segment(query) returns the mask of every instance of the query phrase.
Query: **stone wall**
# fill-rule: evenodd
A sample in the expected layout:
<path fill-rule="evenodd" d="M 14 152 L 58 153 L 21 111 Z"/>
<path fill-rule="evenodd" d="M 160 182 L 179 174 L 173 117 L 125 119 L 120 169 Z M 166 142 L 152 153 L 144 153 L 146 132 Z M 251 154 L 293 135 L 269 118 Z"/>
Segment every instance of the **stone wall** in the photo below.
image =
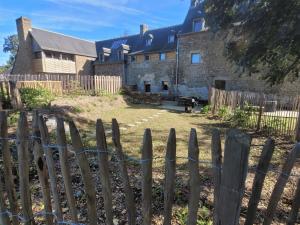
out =
<path fill-rule="evenodd" d="M 175 85 L 174 87 L 175 82 L 176 64 L 176 54 L 174 51 L 173 53 L 169 52 L 167 56 L 165 61 L 159 61 L 159 53 L 147 54 L 151 57 L 149 61 L 144 61 L 144 55 L 138 55 L 135 62 L 132 62 L 127 65 L 127 84 L 132 85 L 137 85 L 139 91 L 144 92 L 145 90 L 145 82 L 151 85 L 151 92 L 157 93 L 161 93 L 163 95 L 174 95 L 175 89 Z M 168 85 L 168 90 L 163 90 L 163 82 L 166 82 Z"/>
<path fill-rule="evenodd" d="M 94 74 L 94 70 L 93 63 L 95 59 L 96 58 L 83 56 L 77 55 L 75 55 L 76 75 L 92 75 Z"/>
<path fill-rule="evenodd" d="M 233 65 L 228 62 L 224 55 L 224 41 L 220 33 L 217 34 L 207 31 L 195 33 L 180 36 L 179 43 L 179 72 L 178 76 L 179 80 L 179 95 L 199 95 L 204 98 L 207 98 L 208 90 L 209 86 L 215 86 L 215 81 L 220 80 L 225 82 L 225 89 L 230 90 L 262 91 L 265 87 L 265 83 L 258 78 L 258 76 L 241 76 L 236 70 Z M 202 62 L 199 64 L 191 64 L 191 55 L 194 53 L 200 53 Z"/>

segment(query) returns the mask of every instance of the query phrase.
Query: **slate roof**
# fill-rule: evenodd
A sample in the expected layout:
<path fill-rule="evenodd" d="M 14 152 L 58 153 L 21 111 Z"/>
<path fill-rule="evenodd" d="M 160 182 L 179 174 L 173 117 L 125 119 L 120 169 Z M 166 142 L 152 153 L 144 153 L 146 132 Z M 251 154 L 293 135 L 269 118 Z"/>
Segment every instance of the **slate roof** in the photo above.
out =
<path fill-rule="evenodd" d="M 167 51 L 171 51 L 176 49 L 176 40 L 172 43 L 168 43 L 168 37 L 172 34 L 177 35 L 181 28 L 181 25 L 177 25 L 153 30 L 148 30 L 142 37 L 140 34 L 122 37 L 108 40 L 100 41 L 96 42 L 97 52 L 100 52 L 102 48 L 108 48 L 114 50 L 120 47 L 121 44 L 129 45 L 131 54 L 138 53 L 147 53 L 160 51 L 164 52 Z M 152 38 L 152 44 L 149 46 L 146 45 L 146 41 L 148 38 Z"/>
<path fill-rule="evenodd" d="M 110 61 L 118 61 L 118 49 L 123 45 L 128 45 L 130 48 L 130 54 L 145 54 L 155 52 L 162 52 L 175 51 L 177 46 L 176 37 L 174 43 L 168 43 L 168 39 L 170 35 L 174 34 L 175 36 L 192 32 L 193 30 L 193 23 L 194 19 L 204 17 L 204 8 L 202 2 L 197 0 L 196 6 L 191 6 L 183 24 L 162 28 L 158 29 L 148 30 L 143 36 L 139 34 L 106 40 L 94 42 L 87 41 L 61 34 L 56 33 L 34 28 L 32 29 L 31 34 L 33 38 L 33 51 L 49 50 L 73 54 L 93 57 L 97 58 L 97 57 L 104 47 L 111 50 Z M 146 46 L 146 40 L 151 38 L 152 42 L 150 46 Z"/>
<path fill-rule="evenodd" d="M 33 50 L 36 52 L 36 51 L 47 50 L 73 54 L 92 57 L 97 57 L 96 47 L 95 46 L 95 42 L 93 42 L 87 41 L 72 37 L 61 34 L 56 33 L 43 30 L 34 28 L 32 28 L 31 34 L 34 40 Z"/>

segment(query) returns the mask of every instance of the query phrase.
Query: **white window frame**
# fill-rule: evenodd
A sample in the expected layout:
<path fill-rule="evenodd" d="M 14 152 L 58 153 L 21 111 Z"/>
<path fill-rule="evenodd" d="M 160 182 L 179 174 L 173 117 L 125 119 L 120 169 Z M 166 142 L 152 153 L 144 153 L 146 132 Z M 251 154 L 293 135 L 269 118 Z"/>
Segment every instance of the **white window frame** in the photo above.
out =
<path fill-rule="evenodd" d="M 199 19 L 195 19 L 193 22 L 193 32 L 199 32 L 203 30 L 204 29 L 203 25 L 204 27 L 204 19 L 202 18 L 197 18 Z M 200 30 L 196 30 L 196 23 L 199 23 L 200 26 Z"/>

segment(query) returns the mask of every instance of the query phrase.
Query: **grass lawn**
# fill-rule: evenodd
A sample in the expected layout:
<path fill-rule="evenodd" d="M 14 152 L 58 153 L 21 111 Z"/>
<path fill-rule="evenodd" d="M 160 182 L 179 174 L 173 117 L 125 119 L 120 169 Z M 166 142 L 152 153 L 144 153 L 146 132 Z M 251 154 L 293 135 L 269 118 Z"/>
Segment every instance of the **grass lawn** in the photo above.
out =
<path fill-rule="evenodd" d="M 164 158 L 166 145 L 170 128 L 176 128 L 177 144 L 177 164 L 175 196 L 173 215 L 174 220 L 172 224 L 184 225 L 187 216 L 188 190 L 188 179 L 187 160 L 189 135 L 191 128 L 196 128 L 197 132 L 200 152 L 200 161 L 211 161 L 211 132 L 213 128 L 221 128 L 223 141 L 228 124 L 214 118 L 208 118 L 204 115 L 182 113 L 175 111 L 169 111 L 153 105 L 138 105 L 129 103 L 121 95 L 101 97 L 81 96 L 64 96 L 55 100 L 50 108 L 43 111 L 50 116 L 57 114 L 63 115 L 74 120 L 78 128 L 85 147 L 92 148 L 96 147 L 95 138 L 95 122 L 99 117 L 104 122 L 109 148 L 113 151 L 111 136 L 111 118 L 116 118 L 120 125 L 122 143 L 124 152 L 130 157 L 141 158 L 140 150 L 142 145 L 144 130 L 149 127 L 152 131 L 153 143 L 153 157 L 159 159 L 153 160 L 153 211 L 154 215 L 153 224 L 162 224 L 164 169 Z M 199 207 L 199 219 L 198 224 L 211 224 L 213 204 L 213 186 L 210 165 L 200 164 L 201 184 L 201 207 Z M 251 134 L 253 138 L 249 161 L 249 171 L 246 183 L 246 192 L 242 206 L 242 214 L 244 215 L 247 209 L 247 203 L 251 192 L 255 169 L 261 153 L 262 146 L 266 139 L 262 134 Z M 124 214 L 124 197 L 122 191 L 117 164 L 112 157 L 110 162 L 114 197 L 114 215 L 121 221 L 126 219 L 126 210 Z M 294 194 L 297 180 L 294 176 L 289 181 L 281 201 L 273 224 L 283 224 L 290 208 L 290 204 Z M 292 146 L 292 142 L 276 137 L 277 146 L 272 161 L 272 169 L 279 170 Z M 137 204 L 138 212 L 140 216 L 141 180 L 141 173 L 140 166 L 136 163 L 129 163 L 128 170 L 131 182 L 134 188 Z M 263 213 L 267 206 L 271 192 L 277 179 L 278 174 L 269 172 L 264 186 L 262 197 L 259 207 L 258 218 L 262 218 Z M 91 155 L 91 165 L 93 169 L 97 188 L 101 186 L 96 166 L 97 162 Z M 75 159 L 73 156 L 70 160 L 74 177 L 80 178 L 80 173 Z M 99 211 L 104 212 L 101 197 L 97 195 Z M 72 187 L 76 190 L 82 190 L 82 183 L 75 182 Z M 80 207 L 82 218 L 86 217 L 86 207 Z M 86 204 L 84 198 L 79 197 L 76 205 Z M 51 135 L 55 144 L 55 131 L 52 127 Z M 293 172 L 299 173 L 299 161 Z M 99 225 L 104 220 L 103 216 L 99 216 Z M 70 138 L 67 131 L 68 140 Z"/>

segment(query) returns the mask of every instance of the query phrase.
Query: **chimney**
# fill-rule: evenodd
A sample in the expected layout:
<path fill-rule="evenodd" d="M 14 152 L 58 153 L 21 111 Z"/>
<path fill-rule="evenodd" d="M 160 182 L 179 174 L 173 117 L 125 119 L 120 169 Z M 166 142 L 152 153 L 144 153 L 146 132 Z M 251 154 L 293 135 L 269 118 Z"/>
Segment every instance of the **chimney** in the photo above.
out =
<path fill-rule="evenodd" d="M 30 32 L 32 28 L 32 24 L 30 19 L 23 17 L 21 17 L 16 20 L 16 21 L 18 36 L 19 41 L 20 45 L 25 44 L 26 41 L 28 36 L 29 30 Z"/>
<path fill-rule="evenodd" d="M 147 32 L 149 28 L 148 25 L 144 24 L 140 25 L 140 34 L 142 38 L 146 32 Z"/>

